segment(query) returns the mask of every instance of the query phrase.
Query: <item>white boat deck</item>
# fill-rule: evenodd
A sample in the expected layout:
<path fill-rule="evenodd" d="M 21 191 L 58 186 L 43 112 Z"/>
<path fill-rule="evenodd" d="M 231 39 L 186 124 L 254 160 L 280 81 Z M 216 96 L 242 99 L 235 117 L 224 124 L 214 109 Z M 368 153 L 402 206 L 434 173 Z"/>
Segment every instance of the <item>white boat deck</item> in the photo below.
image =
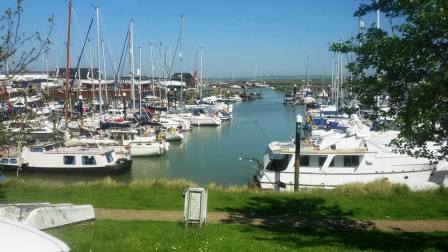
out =
<path fill-rule="evenodd" d="M 104 154 L 110 151 L 113 151 L 114 149 L 110 147 L 100 148 L 77 147 L 63 147 L 61 148 L 60 148 L 45 152 L 45 153 L 52 154 L 85 154 L 88 150 L 88 154 L 95 155 L 99 155 Z"/>
<path fill-rule="evenodd" d="M 330 148 L 322 150 L 319 149 L 318 146 L 306 144 L 303 142 L 301 143 L 300 154 L 308 154 L 312 155 L 314 154 L 318 155 L 323 154 L 338 154 L 363 153 L 367 153 L 370 151 L 366 148 L 354 148 L 334 149 L 330 149 Z M 274 142 L 269 144 L 269 148 L 272 152 L 288 154 L 295 154 L 295 144 L 291 142 Z"/>

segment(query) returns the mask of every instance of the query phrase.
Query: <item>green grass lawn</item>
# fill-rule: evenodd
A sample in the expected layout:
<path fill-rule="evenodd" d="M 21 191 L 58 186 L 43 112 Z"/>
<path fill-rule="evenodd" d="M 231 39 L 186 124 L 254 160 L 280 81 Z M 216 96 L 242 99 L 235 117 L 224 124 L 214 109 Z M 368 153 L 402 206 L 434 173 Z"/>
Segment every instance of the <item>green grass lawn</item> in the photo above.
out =
<path fill-rule="evenodd" d="M 302 217 L 374 219 L 448 219 L 448 192 L 444 190 L 419 192 L 411 192 L 400 187 L 389 187 L 393 189 L 381 189 L 377 191 L 363 191 L 337 190 L 329 191 L 319 190 L 291 193 L 262 192 L 245 189 L 222 189 L 218 188 L 209 190 L 208 211 L 227 211 L 249 216 L 298 216 Z M 0 187 L 0 203 L 39 202 L 91 204 L 95 207 L 108 208 L 146 209 L 163 210 L 183 210 L 183 201 L 182 194 L 184 185 L 180 183 L 167 185 L 160 183 L 154 183 L 139 185 L 116 184 L 107 180 L 89 184 L 58 184 L 42 183 L 38 181 L 20 181 L 14 179 Z"/>
<path fill-rule="evenodd" d="M 288 228 L 262 226 L 258 227 L 246 225 L 218 224 L 208 224 L 200 229 L 196 228 L 185 229 L 183 225 L 178 223 L 137 221 L 95 221 L 94 223 L 84 226 L 66 227 L 48 232 L 63 240 L 71 247 L 71 251 L 168 251 L 291 251 L 382 251 L 386 250 L 393 251 L 444 251 L 448 246 L 448 233 L 408 233 L 353 230 L 354 231 L 337 231 L 329 229 L 310 228 L 304 229 L 288 227 Z"/>

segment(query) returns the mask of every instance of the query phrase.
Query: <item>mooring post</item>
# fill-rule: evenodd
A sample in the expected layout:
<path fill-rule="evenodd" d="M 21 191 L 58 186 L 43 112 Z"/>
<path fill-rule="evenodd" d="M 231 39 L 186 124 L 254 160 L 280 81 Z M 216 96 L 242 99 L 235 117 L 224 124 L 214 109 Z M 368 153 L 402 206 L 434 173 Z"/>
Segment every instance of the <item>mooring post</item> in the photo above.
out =
<path fill-rule="evenodd" d="M 296 120 L 295 149 L 295 161 L 294 180 L 294 192 L 297 192 L 299 189 L 299 179 L 300 159 L 300 143 L 301 135 L 302 121 L 302 117 L 300 114 L 296 116 Z"/>

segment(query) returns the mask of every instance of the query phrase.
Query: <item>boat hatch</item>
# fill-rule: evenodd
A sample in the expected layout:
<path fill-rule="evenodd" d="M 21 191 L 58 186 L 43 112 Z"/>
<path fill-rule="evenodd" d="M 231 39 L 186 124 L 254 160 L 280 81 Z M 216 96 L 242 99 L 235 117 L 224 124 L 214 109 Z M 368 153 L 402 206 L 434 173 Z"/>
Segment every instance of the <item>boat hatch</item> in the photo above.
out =
<path fill-rule="evenodd" d="M 292 155 L 290 154 L 279 154 L 275 153 L 271 156 L 270 161 L 266 167 L 266 170 L 271 171 L 282 171 L 286 169 L 292 157 Z"/>
<path fill-rule="evenodd" d="M 44 151 L 43 147 L 31 147 L 30 150 L 30 152 L 43 152 Z"/>

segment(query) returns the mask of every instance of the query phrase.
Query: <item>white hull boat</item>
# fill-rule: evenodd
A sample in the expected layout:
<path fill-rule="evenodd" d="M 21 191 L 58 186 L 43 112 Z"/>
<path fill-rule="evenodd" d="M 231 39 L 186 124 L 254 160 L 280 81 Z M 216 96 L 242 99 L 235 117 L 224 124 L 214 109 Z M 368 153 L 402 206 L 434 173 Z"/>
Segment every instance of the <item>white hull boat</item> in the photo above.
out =
<path fill-rule="evenodd" d="M 0 217 L 0 242 L 2 251 L 26 252 L 30 251 L 37 252 L 67 252 L 71 250 L 65 243 L 60 240 L 37 229 L 27 225 L 22 224 L 12 220 L 6 218 Z"/>
<path fill-rule="evenodd" d="M 169 143 L 168 143 L 164 141 L 157 142 L 159 141 L 137 140 L 132 140 L 128 141 L 124 141 L 123 144 L 125 145 L 119 148 L 121 151 L 130 150 L 131 155 L 132 157 L 139 156 L 157 156 L 164 155 L 169 149 Z M 124 148 L 125 150 L 122 149 Z"/>
<path fill-rule="evenodd" d="M 4 170 L 18 171 L 19 167 L 21 171 L 28 172 L 48 172 L 71 173 L 91 173 L 114 174 L 129 172 L 133 163 L 126 155 L 119 155 L 111 148 L 73 147 L 60 147 L 56 145 L 39 145 L 30 147 L 23 147 L 21 153 L 10 153 L 1 157 Z"/>
<path fill-rule="evenodd" d="M 219 117 L 211 117 L 203 115 L 196 115 L 198 116 L 193 115 L 189 117 L 190 122 L 192 125 L 201 126 L 217 126 L 221 125 L 221 121 Z"/>
<path fill-rule="evenodd" d="M 169 149 L 169 143 L 164 140 L 161 136 L 150 136 L 149 132 L 145 133 L 146 136 L 138 136 L 136 131 L 126 131 L 114 130 L 109 132 L 115 139 L 119 141 L 120 145 L 114 147 L 116 151 L 120 153 L 130 151 L 130 156 L 155 156 L 164 155 Z"/>
<path fill-rule="evenodd" d="M 0 204 L 0 217 L 7 218 L 38 229 L 46 229 L 95 220 L 95 213 L 92 205 L 57 204 L 45 203 L 27 203 L 25 204 Z"/>
<path fill-rule="evenodd" d="M 387 146 L 391 140 L 397 136 L 397 132 L 371 132 L 364 130 L 358 131 L 352 126 L 347 132 L 330 134 L 325 136 L 320 136 L 314 144 L 302 147 L 300 151 L 301 157 L 299 179 L 299 188 L 313 187 L 318 188 L 333 188 L 339 185 L 350 183 L 366 183 L 380 179 L 384 179 L 394 183 L 404 184 L 413 190 L 435 188 L 448 185 L 448 170 L 444 163 L 436 164 L 427 159 L 413 157 L 396 153 Z M 254 178 L 254 182 L 262 189 L 293 191 L 294 184 L 295 145 L 291 142 L 271 142 L 258 171 Z"/>

